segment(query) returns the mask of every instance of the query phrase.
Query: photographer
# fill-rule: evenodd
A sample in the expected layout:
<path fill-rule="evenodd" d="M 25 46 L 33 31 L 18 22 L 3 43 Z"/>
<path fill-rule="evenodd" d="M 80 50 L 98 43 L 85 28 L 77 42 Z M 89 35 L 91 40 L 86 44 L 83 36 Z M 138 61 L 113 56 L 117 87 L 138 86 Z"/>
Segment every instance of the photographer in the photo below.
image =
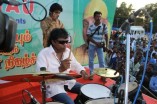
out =
<path fill-rule="evenodd" d="M 103 68 L 104 66 L 105 68 L 104 55 L 103 48 L 105 47 L 105 43 L 106 41 L 106 45 L 107 47 L 108 40 L 107 31 L 107 27 L 105 23 L 104 25 L 101 21 L 101 19 L 102 13 L 99 11 L 95 11 L 94 14 L 94 18 L 95 22 L 93 24 L 89 25 L 87 32 L 87 34 L 89 42 L 88 50 L 89 62 L 90 76 L 91 74 L 90 79 L 91 81 L 93 78 L 94 61 L 95 52 L 97 52 L 99 64 L 99 67 Z"/>

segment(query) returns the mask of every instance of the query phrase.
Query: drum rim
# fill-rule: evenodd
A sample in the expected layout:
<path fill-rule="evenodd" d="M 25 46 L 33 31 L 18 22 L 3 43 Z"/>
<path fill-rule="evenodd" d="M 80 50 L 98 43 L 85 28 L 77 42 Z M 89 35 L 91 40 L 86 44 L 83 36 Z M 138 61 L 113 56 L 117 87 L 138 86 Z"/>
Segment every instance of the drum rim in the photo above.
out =
<path fill-rule="evenodd" d="M 50 103 L 54 104 L 52 103 L 61 104 L 65 104 L 57 101 L 52 101 L 50 102 L 46 102 L 46 104 L 52 104 Z"/>
<path fill-rule="evenodd" d="M 99 99 L 97 98 L 90 98 L 90 97 L 83 93 L 82 88 L 83 86 L 91 84 L 100 85 L 103 87 L 104 87 L 109 90 L 110 90 L 110 94 L 112 94 L 111 89 L 108 87 L 102 84 L 96 83 L 85 83 L 87 84 L 83 84 L 80 89 L 80 95 L 82 95 L 89 99 Z M 100 97 L 103 98 L 109 98 L 107 97 Z M 110 95 L 109 99 L 111 97 Z M 88 100 L 87 99 L 87 101 L 88 101 Z"/>
<path fill-rule="evenodd" d="M 110 88 L 103 84 L 97 83 L 85 83 L 87 84 L 83 84 L 80 89 L 82 92 L 81 88 L 86 85 L 89 84 L 94 84 L 101 85 L 109 89 L 110 91 L 111 89 Z"/>
<path fill-rule="evenodd" d="M 131 83 L 136 83 L 137 84 L 136 88 L 129 92 L 130 93 L 136 89 L 137 89 L 139 85 L 138 84 L 137 82 L 128 82 Z M 123 83 L 119 86 L 118 91 L 119 93 L 119 89 L 122 88 L 120 87 L 126 83 Z"/>
<path fill-rule="evenodd" d="M 114 98 L 108 97 L 102 97 L 102 98 L 90 99 L 85 102 L 85 104 L 89 102 L 94 100 L 105 99 L 113 99 L 114 101 Z"/>

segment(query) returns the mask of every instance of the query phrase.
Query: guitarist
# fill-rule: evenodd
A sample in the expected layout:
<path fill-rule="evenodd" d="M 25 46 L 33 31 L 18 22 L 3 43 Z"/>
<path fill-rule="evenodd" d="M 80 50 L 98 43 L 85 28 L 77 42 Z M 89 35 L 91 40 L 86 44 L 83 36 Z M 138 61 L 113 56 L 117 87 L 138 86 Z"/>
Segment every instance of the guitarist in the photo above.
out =
<path fill-rule="evenodd" d="M 104 24 L 101 22 L 101 18 L 102 14 L 100 11 L 95 11 L 94 14 L 94 18 L 95 22 L 93 24 L 89 25 L 88 29 L 87 30 L 87 34 L 89 42 L 88 50 L 89 62 L 90 76 L 90 80 L 93 80 L 93 76 L 94 64 L 94 58 L 95 52 L 96 52 L 98 56 L 99 66 L 100 67 L 102 68 L 105 67 L 104 56 L 103 48 L 105 47 L 105 41 L 106 43 L 106 47 L 108 42 L 108 37 L 107 33 L 108 33 L 106 24 Z"/>

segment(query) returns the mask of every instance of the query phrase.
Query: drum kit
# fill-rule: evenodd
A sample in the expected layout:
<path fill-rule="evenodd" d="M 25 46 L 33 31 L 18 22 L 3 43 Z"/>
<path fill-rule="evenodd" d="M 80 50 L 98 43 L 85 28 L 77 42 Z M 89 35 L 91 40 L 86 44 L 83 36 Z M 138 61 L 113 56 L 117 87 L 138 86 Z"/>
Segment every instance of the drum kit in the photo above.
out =
<path fill-rule="evenodd" d="M 29 73 L 21 75 L 16 75 L 8 76 L 1 78 L 0 79 L 8 81 L 21 82 L 41 82 L 42 98 L 42 104 L 61 104 L 63 103 L 53 102 L 46 102 L 46 89 L 45 85 L 46 81 L 60 81 L 77 78 L 81 77 L 82 76 L 75 73 L 53 73 L 44 71 L 40 71 L 40 72 L 33 73 Z M 81 104 L 114 104 L 114 98 L 116 99 L 115 101 L 118 102 L 118 98 L 115 98 L 112 93 L 111 89 L 103 85 L 99 84 L 92 83 L 90 84 L 85 84 L 81 87 L 81 91 L 79 97 L 80 95 L 80 100 Z M 119 73 L 112 69 L 106 68 L 96 68 L 95 70 L 94 68 L 94 73 L 99 76 L 106 78 L 114 78 L 119 77 Z M 136 90 L 138 86 L 139 85 L 135 82 L 130 82 L 129 85 L 129 90 L 128 92 L 132 95 L 133 92 L 134 94 Z M 119 87 L 118 92 L 118 94 L 121 90 L 125 90 L 125 84 L 123 84 Z M 117 103 L 115 104 L 119 104 L 121 103 Z"/>
<path fill-rule="evenodd" d="M 86 84 L 81 87 L 80 100 L 82 104 L 116 104 L 114 103 L 119 104 L 124 104 L 124 96 L 125 95 L 121 96 L 123 100 L 121 102 L 119 98 L 120 97 L 115 97 L 113 93 L 112 88 L 109 88 L 103 85 L 99 84 Z M 94 69 L 94 74 L 95 74 L 103 78 L 116 78 L 120 76 L 120 74 L 114 70 L 109 68 L 98 68 Z M 129 98 L 133 98 L 133 94 L 135 94 L 136 89 L 137 91 L 138 84 L 135 82 L 130 82 L 129 85 Z M 117 93 L 120 93 L 121 90 L 125 90 L 125 83 L 124 83 L 120 85 L 118 89 Z M 131 102 L 129 99 L 128 104 L 131 104 Z"/>
<path fill-rule="evenodd" d="M 82 76 L 72 72 L 70 73 L 54 73 L 46 71 L 38 71 L 40 72 L 26 73 L 28 74 L 13 75 L 0 78 L 2 80 L 8 81 L 19 82 L 41 82 L 42 98 L 42 104 L 61 104 L 63 103 L 55 102 L 46 102 L 46 88 L 45 83 L 50 81 L 53 82 L 68 80 L 81 77 Z M 39 104 L 38 102 L 36 103 L 30 103 L 33 104 Z M 23 104 L 25 104 L 24 102 Z"/>

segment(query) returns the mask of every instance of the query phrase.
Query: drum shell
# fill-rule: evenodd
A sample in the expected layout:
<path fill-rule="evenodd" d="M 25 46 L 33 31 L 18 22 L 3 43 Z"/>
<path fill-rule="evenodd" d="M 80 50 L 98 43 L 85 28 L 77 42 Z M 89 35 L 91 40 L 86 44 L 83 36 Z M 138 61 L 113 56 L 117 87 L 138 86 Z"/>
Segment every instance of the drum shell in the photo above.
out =
<path fill-rule="evenodd" d="M 85 104 L 114 104 L 114 98 L 101 98 L 97 99 L 92 99 L 85 102 Z"/>
<path fill-rule="evenodd" d="M 128 89 L 128 98 L 132 101 L 133 101 L 136 94 L 138 88 L 138 84 L 135 82 L 129 82 Z M 119 94 L 120 89 L 125 90 L 125 88 L 124 87 L 120 87 L 125 85 L 124 84 L 126 83 L 123 83 L 119 88 L 118 91 Z M 131 88 L 132 87 L 134 88 Z M 132 89 L 132 90 L 131 91 L 131 89 Z"/>
<path fill-rule="evenodd" d="M 46 104 L 63 104 L 65 103 L 55 102 L 46 102 Z"/>
<path fill-rule="evenodd" d="M 85 104 L 85 102 L 92 99 L 92 98 L 89 97 L 82 93 L 80 95 L 80 100 L 82 104 Z"/>

